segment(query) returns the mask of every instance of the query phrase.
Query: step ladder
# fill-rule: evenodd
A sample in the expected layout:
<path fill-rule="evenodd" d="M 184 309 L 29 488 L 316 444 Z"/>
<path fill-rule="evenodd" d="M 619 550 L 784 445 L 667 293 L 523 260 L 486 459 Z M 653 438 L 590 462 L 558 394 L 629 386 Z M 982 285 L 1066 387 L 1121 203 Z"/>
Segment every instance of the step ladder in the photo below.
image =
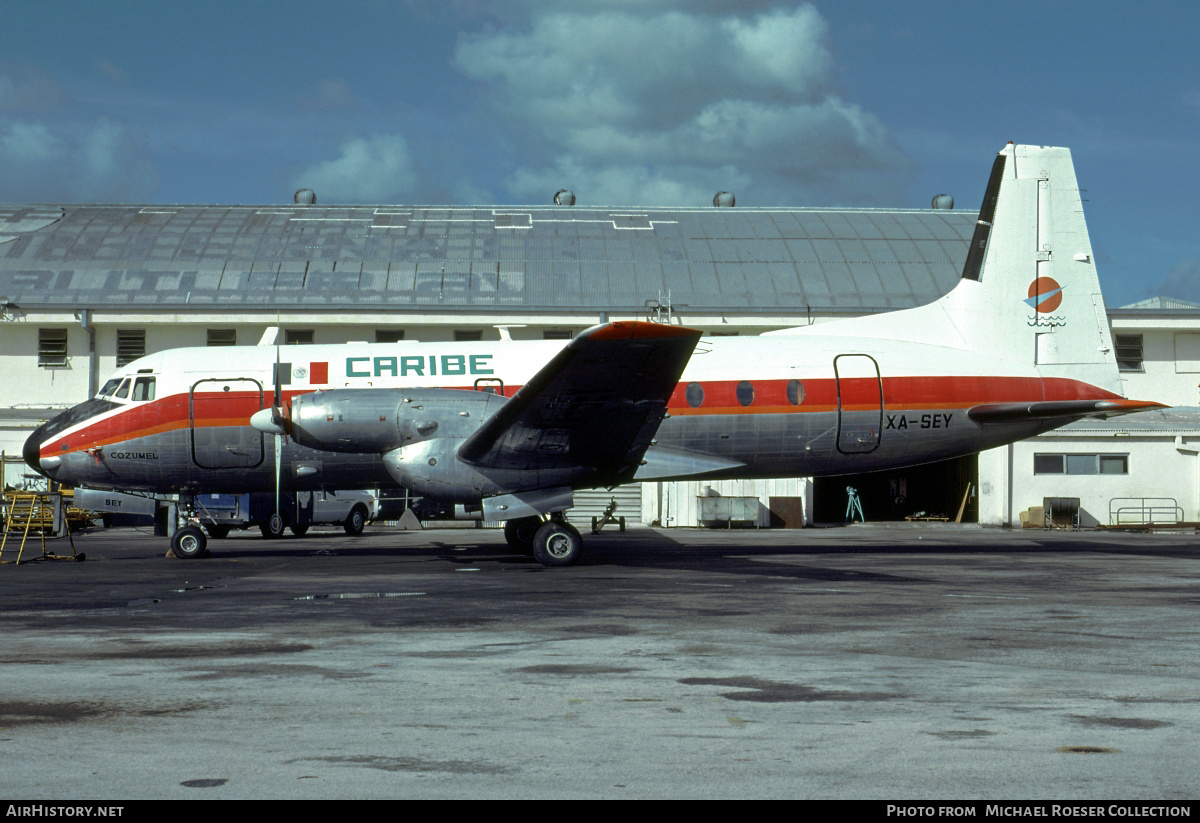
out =
<path fill-rule="evenodd" d="M 84 554 L 76 553 L 68 520 L 63 509 L 63 496 L 59 493 L 35 492 L 13 490 L 4 492 L 3 501 L 5 511 L 3 536 L 0 540 L 0 564 L 29 562 L 33 560 L 70 560 L 81 563 L 85 558 Z M 59 522 L 64 525 L 71 549 L 71 555 L 58 555 L 48 550 L 46 540 L 47 533 L 53 535 Z M 25 559 L 24 550 L 31 534 L 40 538 L 41 555 Z M 20 533 L 21 538 L 15 561 L 3 559 L 8 540 Z"/>

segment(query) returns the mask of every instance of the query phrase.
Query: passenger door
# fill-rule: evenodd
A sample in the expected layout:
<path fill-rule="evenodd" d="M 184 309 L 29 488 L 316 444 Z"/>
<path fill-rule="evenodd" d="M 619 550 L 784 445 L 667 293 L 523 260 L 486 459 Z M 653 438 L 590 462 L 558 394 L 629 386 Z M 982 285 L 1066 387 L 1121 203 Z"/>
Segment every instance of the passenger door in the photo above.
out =
<path fill-rule="evenodd" d="M 846 454 L 864 454 L 874 451 L 880 444 L 883 414 L 882 385 L 878 365 L 871 356 L 859 354 L 843 354 L 834 358 L 834 365 L 838 394 L 838 422 L 837 445 L 839 452 Z"/>
<path fill-rule="evenodd" d="M 213 469 L 238 468 L 252 468 L 262 464 L 264 457 L 263 434 L 249 426 L 249 416 L 263 408 L 264 396 L 263 387 L 257 380 L 245 378 L 202 379 L 191 386 L 189 401 L 192 458 L 197 467 Z"/>

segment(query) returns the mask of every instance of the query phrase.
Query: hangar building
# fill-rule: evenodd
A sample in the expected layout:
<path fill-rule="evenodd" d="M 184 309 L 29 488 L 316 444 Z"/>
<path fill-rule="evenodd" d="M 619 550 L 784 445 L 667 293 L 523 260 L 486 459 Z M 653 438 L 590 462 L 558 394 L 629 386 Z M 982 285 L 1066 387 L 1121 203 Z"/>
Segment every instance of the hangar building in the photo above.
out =
<path fill-rule="evenodd" d="M 640 318 L 689 325 L 711 335 L 744 335 L 924 304 L 951 290 L 959 277 L 977 212 L 948 209 L 663 208 L 352 206 L 309 206 L 299 191 L 296 204 L 283 206 L 93 205 L 0 207 L 0 360 L 5 386 L 0 402 L 0 436 L 6 484 L 30 482 L 19 454 L 27 434 L 49 416 L 94 394 L 108 372 L 146 353 L 183 346 L 253 345 L 273 326 L 287 344 L 545 338 L 567 338 L 600 321 Z M 694 525 L 713 515 L 712 498 L 740 499 L 753 525 L 791 525 L 844 519 L 847 484 L 859 488 L 868 520 L 897 519 L 920 512 L 994 524 L 1020 524 L 1020 515 L 1050 496 L 1081 498 L 1083 524 L 1107 523 L 1113 500 L 1161 500 L 1179 520 L 1200 520 L 1200 418 L 1192 408 L 1080 424 L 978 457 L 847 479 L 651 483 L 578 495 L 574 517 L 589 516 L 615 495 L 625 516 L 670 526 Z M 1200 404 L 1200 305 L 1160 300 L 1108 311 L 1127 395 L 1188 407 Z"/>

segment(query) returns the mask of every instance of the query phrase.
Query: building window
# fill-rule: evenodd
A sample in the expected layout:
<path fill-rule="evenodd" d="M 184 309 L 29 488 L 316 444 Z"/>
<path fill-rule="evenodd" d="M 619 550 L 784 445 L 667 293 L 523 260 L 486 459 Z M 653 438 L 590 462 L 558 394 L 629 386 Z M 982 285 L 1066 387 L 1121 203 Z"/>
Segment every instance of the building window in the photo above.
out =
<path fill-rule="evenodd" d="M 548 340 L 568 340 L 572 339 L 572 331 L 565 329 L 547 329 L 543 331 L 543 339 Z"/>
<path fill-rule="evenodd" d="M 1115 335 L 1114 340 L 1116 352 L 1116 358 L 1119 371 L 1140 372 L 1144 370 L 1143 361 L 1143 336 L 1139 335 Z"/>
<path fill-rule="evenodd" d="M 117 355 L 116 366 L 122 367 L 146 355 L 145 329 L 117 329 Z"/>
<path fill-rule="evenodd" d="M 236 330 L 231 328 L 225 329 L 207 329 L 207 346 L 232 346 L 236 345 Z"/>
<path fill-rule="evenodd" d="M 375 333 L 375 343 L 393 343 L 405 340 L 405 331 L 402 329 L 377 329 Z"/>
<path fill-rule="evenodd" d="M 39 328 L 38 366 L 51 367 L 66 366 L 68 355 L 67 341 L 68 337 L 66 328 Z"/>
<path fill-rule="evenodd" d="M 289 329 L 285 331 L 285 345 L 293 345 L 314 344 L 314 330 L 310 329 Z"/>
<path fill-rule="evenodd" d="M 454 333 L 454 340 L 457 342 L 461 342 L 478 341 L 482 340 L 482 330 L 456 330 Z"/>
<path fill-rule="evenodd" d="M 1071 475 L 1128 475 L 1128 454 L 1034 454 L 1034 475 L 1064 474 Z"/>

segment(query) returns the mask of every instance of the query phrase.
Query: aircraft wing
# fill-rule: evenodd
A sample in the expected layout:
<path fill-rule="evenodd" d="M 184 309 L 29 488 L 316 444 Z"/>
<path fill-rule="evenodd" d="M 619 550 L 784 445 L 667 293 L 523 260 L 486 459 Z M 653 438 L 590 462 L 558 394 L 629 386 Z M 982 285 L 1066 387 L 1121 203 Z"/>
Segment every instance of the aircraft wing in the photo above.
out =
<path fill-rule="evenodd" d="M 665 414 L 668 400 L 702 332 L 693 329 L 646 322 L 616 322 L 588 329 L 570 343 L 464 442 L 458 453 L 459 459 L 479 467 L 524 470 L 585 468 L 618 482 L 631 479 Z"/>
<path fill-rule="evenodd" d="M 1025 421 L 1056 420 L 1063 423 L 1086 417 L 1107 417 L 1166 407 L 1162 404 L 1149 401 L 1138 401 L 1122 399 L 1105 400 L 1080 400 L 1046 401 L 1027 403 L 1006 403 L 977 405 L 968 410 L 968 417 L 978 424 L 1009 423 Z"/>

